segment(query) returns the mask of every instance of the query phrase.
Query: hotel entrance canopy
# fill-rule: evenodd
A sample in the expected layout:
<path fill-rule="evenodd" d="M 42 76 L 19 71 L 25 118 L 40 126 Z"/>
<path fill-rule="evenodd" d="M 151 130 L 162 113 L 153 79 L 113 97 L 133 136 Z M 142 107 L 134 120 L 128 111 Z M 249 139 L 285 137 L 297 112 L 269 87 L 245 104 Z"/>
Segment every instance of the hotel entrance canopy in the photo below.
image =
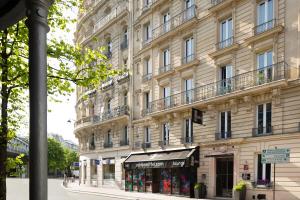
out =
<path fill-rule="evenodd" d="M 150 152 L 140 153 L 130 154 L 132 155 L 128 156 L 124 162 L 124 168 L 127 169 L 135 169 L 158 168 L 166 168 L 189 167 L 198 167 L 199 165 L 199 146 L 194 148 L 182 149 L 170 150 Z"/>

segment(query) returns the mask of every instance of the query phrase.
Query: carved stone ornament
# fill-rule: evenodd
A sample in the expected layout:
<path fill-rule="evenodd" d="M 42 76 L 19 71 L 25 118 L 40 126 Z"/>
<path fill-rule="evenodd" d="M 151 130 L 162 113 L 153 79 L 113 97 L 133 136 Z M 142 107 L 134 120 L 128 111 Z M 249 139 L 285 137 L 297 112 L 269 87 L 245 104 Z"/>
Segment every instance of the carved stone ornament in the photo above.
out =
<path fill-rule="evenodd" d="M 245 96 L 243 99 L 246 104 L 246 111 L 248 112 L 252 112 L 253 108 L 253 100 L 252 96 Z"/>
<path fill-rule="evenodd" d="M 280 88 L 276 88 L 278 89 L 273 89 L 272 92 L 272 104 L 275 106 L 280 106 L 281 102 L 281 97 L 280 99 L 281 93 L 281 92 Z"/>
<path fill-rule="evenodd" d="M 236 99 L 231 99 L 230 102 L 231 109 L 232 113 L 236 114 L 238 111 L 238 104 Z"/>

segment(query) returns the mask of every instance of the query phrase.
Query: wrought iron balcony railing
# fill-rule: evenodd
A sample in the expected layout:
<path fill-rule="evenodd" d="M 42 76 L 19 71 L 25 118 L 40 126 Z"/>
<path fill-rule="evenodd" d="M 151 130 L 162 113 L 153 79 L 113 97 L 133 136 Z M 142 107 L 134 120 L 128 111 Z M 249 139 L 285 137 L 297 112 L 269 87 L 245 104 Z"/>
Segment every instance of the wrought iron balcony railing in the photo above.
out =
<path fill-rule="evenodd" d="M 215 139 L 218 140 L 230 139 L 231 137 L 231 131 L 226 131 L 228 132 L 222 131 L 221 132 L 217 132 L 215 135 Z"/>
<path fill-rule="evenodd" d="M 185 55 L 182 59 L 182 64 L 186 64 L 191 62 L 195 60 L 195 54 L 188 54 L 190 55 Z"/>
<path fill-rule="evenodd" d="M 93 118 L 93 122 L 96 123 L 101 122 L 114 118 L 125 115 L 128 115 L 129 113 L 129 109 L 128 105 L 122 105 L 124 106 L 119 106 L 115 108 L 105 112 L 102 115 L 98 116 L 100 115 L 95 115 Z"/>
<path fill-rule="evenodd" d="M 129 141 L 127 140 L 121 140 L 120 142 L 120 146 L 128 146 L 129 145 Z"/>
<path fill-rule="evenodd" d="M 155 39 L 176 28 L 188 21 L 196 17 L 196 7 L 197 6 L 193 5 L 170 19 L 166 22 L 153 29 L 152 32 L 153 39 Z"/>
<path fill-rule="evenodd" d="M 104 148 L 112 148 L 113 146 L 113 142 L 104 142 L 103 145 Z"/>
<path fill-rule="evenodd" d="M 168 146 L 169 144 L 169 140 L 161 140 L 163 141 L 159 141 L 158 144 L 159 146 L 163 147 L 164 146 Z"/>
<path fill-rule="evenodd" d="M 189 136 L 191 137 L 185 137 L 181 138 L 182 145 L 183 144 L 190 144 L 194 142 L 194 140 L 193 136 Z"/>
<path fill-rule="evenodd" d="M 253 128 L 252 131 L 252 135 L 253 137 L 262 136 L 269 135 L 273 134 L 273 127 L 271 125 L 267 125 L 269 126 L 263 127 L 261 126 L 257 128 Z"/>
<path fill-rule="evenodd" d="M 146 143 L 142 143 L 142 148 L 144 149 L 151 148 L 151 142 L 144 142 Z"/>
<path fill-rule="evenodd" d="M 290 69 L 288 65 L 284 62 L 280 62 L 269 66 L 248 72 L 237 75 L 227 79 L 211 83 L 197 87 L 191 90 L 178 93 L 165 98 L 160 99 L 152 101 L 150 105 L 148 114 L 151 113 L 168 109 L 181 105 L 183 105 L 210 99 L 214 98 L 235 92 L 244 90 L 249 89 L 256 86 L 262 86 L 271 83 L 275 81 L 287 79 L 290 77 Z"/>
<path fill-rule="evenodd" d="M 219 42 L 216 44 L 216 49 L 218 50 L 223 49 L 227 47 L 232 46 L 234 43 L 234 38 L 233 36 L 229 38 Z"/>
<path fill-rule="evenodd" d="M 117 82 L 121 82 L 125 80 L 128 80 L 129 78 L 129 72 L 126 72 L 116 77 Z"/>
<path fill-rule="evenodd" d="M 128 9 L 127 3 L 126 1 L 122 1 L 122 2 L 117 4 L 114 8 L 112 8 L 110 13 L 101 18 L 95 23 L 94 28 L 94 33 L 98 30 L 105 26 L 107 24 L 111 21 L 119 16 L 124 11 Z"/>
<path fill-rule="evenodd" d="M 258 25 L 253 28 L 254 35 L 256 35 L 262 33 L 275 27 L 277 23 L 277 20 L 275 19 L 273 19 L 264 23 L 262 23 Z"/>
<path fill-rule="evenodd" d="M 172 66 L 169 64 L 170 65 L 163 66 L 159 68 L 159 74 L 162 74 L 171 70 L 172 70 Z"/>
<path fill-rule="evenodd" d="M 145 82 L 148 81 L 152 79 L 152 73 L 147 73 L 149 74 L 145 74 L 142 76 L 142 80 Z"/>
<path fill-rule="evenodd" d="M 142 46 L 143 44 L 143 47 L 151 43 L 152 41 L 152 37 L 148 37 L 150 38 L 145 38 L 143 41 Z"/>
<path fill-rule="evenodd" d="M 215 6 L 227 0 L 211 0 L 212 7 L 213 6 Z"/>

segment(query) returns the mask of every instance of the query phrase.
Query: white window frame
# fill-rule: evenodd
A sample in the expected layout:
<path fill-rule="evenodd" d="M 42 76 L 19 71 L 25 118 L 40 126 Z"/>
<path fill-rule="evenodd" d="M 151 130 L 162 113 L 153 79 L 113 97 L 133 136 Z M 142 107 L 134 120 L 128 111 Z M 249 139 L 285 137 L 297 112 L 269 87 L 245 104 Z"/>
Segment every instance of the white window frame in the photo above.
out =
<path fill-rule="evenodd" d="M 193 124 L 191 116 L 190 118 L 185 118 L 184 121 L 184 137 L 185 139 L 190 138 L 190 140 L 193 136 Z M 187 125 L 186 127 L 187 122 L 188 120 L 189 125 L 188 136 L 187 133 Z"/>
<path fill-rule="evenodd" d="M 222 127 L 221 129 L 222 125 L 222 113 L 226 114 L 225 115 L 224 124 L 224 138 L 221 137 L 221 134 L 219 137 L 222 139 L 227 139 L 228 137 L 228 135 L 227 135 L 229 131 L 232 132 L 230 131 L 232 130 L 228 130 L 228 113 L 230 112 L 231 119 L 230 122 L 232 122 L 232 115 L 231 111 L 223 111 L 219 113 L 219 133 L 222 134 L 222 129 L 221 131 Z"/>
<path fill-rule="evenodd" d="M 258 180 L 258 164 L 259 160 L 258 159 L 258 155 L 260 154 L 263 155 L 260 153 L 258 154 L 255 154 L 255 181 L 257 184 Z M 262 165 L 262 180 L 266 180 L 266 166 L 267 164 L 265 163 L 263 164 Z M 271 184 L 272 176 L 272 165 L 270 168 L 270 180 L 269 180 Z"/>
<path fill-rule="evenodd" d="M 169 11 L 167 12 L 162 15 L 163 29 L 163 31 L 164 33 L 170 31 L 171 26 L 170 22 L 171 24 L 170 17 L 171 19 L 170 15 Z"/>
<path fill-rule="evenodd" d="M 169 48 L 167 48 L 163 50 L 163 67 L 166 67 L 170 65 L 170 52 Z"/>
<path fill-rule="evenodd" d="M 184 55 L 185 63 L 187 63 L 193 60 L 194 54 L 194 37 L 192 36 L 190 37 L 186 39 L 185 38 L 184 45 Z"/>
<path fill-rule="evenodd" d="M 185 94 L 184 99 L 185 97 L 185 103 L 192 103 L 193 99 L 193 78 L 187 78 L 189 79 L 184 79 L 184 88 Z"/>
<path fill-rule="evenodd" d="M 162 126 L 162 140 L 165 145 L 168 141 L 169 143 L 170 131 L 170 125 L 167 121 L 166 123 L 163 123 Z M 165 135 L 165 130 L 166 132 L 166 138 Z"/>
<path fill-rule="evenodd" d="M 258 125 L 259 127 L 258 122 L 258 109 L 260 105 L 263 105 L 263 129 L 264 129 L 262 134 L 266 134 L 267 122 L 267 104 L 271 104 L 271 116 L 272 114 L 272 103 L 268 102 L 266 103 L 260 104 L 256 106 L 256 125 L 257 129 L 259 128 Z M 271 126 L 272 124 L 272 116 L 271 118 Z"/>
<path fill-rule="evenodd" d="M 151 131 L 149 126 L 146 126 L 144 129 L 144 139 L 145 143 L 151 143 Z"/>

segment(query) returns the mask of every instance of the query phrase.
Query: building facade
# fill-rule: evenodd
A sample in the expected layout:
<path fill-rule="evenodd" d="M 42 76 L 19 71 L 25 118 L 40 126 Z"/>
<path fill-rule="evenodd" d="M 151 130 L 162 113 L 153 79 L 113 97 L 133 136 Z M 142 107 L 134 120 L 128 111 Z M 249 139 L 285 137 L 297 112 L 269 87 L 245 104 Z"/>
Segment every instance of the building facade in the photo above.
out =
<path fill-rule="evenodd" d="M 127 68 L 129 72 L 121 76 L 111 78 L 93 90 L 77 87 L 77 94 L 75 134 L 79 140 L 81 167 L 81 183 L 100 187 L 114 184 L 129 191 L 150 192 L 189 196 L 193 196 L 193 185 L 197 182 L 203 182 L 207 187 L 208 198 L 218 197 L 231 198 L 233 194 L 233 186 L 243 179 L 247 184 L 247 199 L 272 198 L 274 182 L 274 164 L 262 164 L 262 149 L 290 148 L 290 162 L 285 164 L 276 164 L 276 198 L 281 199 L 300 199 L 300 180 L 298 176 L 300 172 L 300 82 L 299 78 L 300 54 L 300 2 L 285 0 L 162 0 L 100 1 L 85 1 L 86 12 L 79 15 L 76 35 L 76 42 L 88 47 L 108 46 L 106 54 L 115 69 Z M 201 110 L 203 124 L 192 123 L 192 108 Z M 80 98 L 85 94 L 89 94 L 89 99 Z"/>

